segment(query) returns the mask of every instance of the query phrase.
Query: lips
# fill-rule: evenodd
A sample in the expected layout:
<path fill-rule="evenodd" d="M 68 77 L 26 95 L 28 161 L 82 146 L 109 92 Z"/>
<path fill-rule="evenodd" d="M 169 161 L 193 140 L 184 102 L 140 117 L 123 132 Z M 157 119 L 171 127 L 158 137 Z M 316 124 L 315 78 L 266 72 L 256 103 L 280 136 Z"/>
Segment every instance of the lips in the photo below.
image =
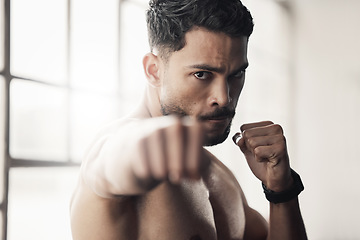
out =
<path fill-rule="evenodd" d="M 204 120 L 213 121 L 224 121 L 229 119 L 233 117 L 229 115 L 225 115 L 227 116 L 222 116 L 212 117 L 204 119 Z"/>
<path fill-rule="evenodd" d="M 218 125 L 218 124 L 225 125 L 223 124 L 228 124 L 234 116 L 236 111 L 228 108 L 219 108 L 217 109 L 211 113 L 203 115 L 199 117 L 199 120 L 202 121 Z"/>

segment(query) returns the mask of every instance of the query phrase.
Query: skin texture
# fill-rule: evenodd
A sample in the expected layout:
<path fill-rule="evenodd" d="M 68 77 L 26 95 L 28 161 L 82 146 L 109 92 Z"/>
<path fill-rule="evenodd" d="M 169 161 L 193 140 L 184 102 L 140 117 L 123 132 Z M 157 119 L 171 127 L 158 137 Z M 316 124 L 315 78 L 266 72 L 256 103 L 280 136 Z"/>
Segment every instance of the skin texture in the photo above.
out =
<path fill-rule="evenodd" d="M 221 143 L 227 136 L 237 102 L 244 84 L 245 70 L 248 64 L 247 57 L 247 37 L 232 38 L 222 33 L 210 32 L 202 28 L 195 28 L 185 35 L 186 44 L 184 48 L 171 54 L 166 61 L 150 52 L 143 59 L 144 70 L 149 83 L 139 108 L 126 118 L 122 119 L 103 129 L 90 148 L 82 164 L 79 182 L 71 203 L 71 219 L 73 240 L 110 239 L 175 239 L 231 240 L 240 239 L 307 239 L 299 208 L 297 198 L 286 203 L 270 204 L 270 226 L 259 213 L 249 207 L 240 186 L 231 172 L 214 156 L 202 147 Z M 292 185 L 292 181 L 285 139 L 281 127 L 271 122 L 261 122 L 242 125 L 240 131 L 243 137 L 233 145 L 244 153 L 248 163 L 255 176 L 265 183 L 268 188 L 277 191 L 285 190 Z"/>

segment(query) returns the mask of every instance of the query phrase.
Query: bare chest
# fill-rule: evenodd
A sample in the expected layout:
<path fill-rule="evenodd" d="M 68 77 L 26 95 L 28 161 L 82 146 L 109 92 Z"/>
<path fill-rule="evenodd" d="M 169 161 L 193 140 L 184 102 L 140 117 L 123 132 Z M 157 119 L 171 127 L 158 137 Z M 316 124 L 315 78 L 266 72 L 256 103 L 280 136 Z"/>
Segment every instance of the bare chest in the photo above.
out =
<path fill-rule="evenodd" d="M 163 184 L 139 201 L 138 209 L 139 217 L 139 239 L 156 239 L 160 240 L 164 239 L 199 240 L 213 240 L 222 239 L 227 240 L 242 239 L 243 234 L 242 227 L 244 220 L 242 204 L 241 198 L 236 198 L 234 192 L 222 191 L 221 188 L 212 189 L 208 189 L 202 181 L 187 181 L 179 185 Z"/>

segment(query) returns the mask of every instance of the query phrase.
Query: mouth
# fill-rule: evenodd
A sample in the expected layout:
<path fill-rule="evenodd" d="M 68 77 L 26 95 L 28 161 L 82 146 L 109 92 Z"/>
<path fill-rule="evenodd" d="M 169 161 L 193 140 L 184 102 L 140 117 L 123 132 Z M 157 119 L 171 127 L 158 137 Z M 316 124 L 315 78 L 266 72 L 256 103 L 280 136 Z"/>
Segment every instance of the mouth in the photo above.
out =
<path fill-rule="evenodd" d="M 225 109 L 218 109 L 212 113 L 206 115 L 200 116 L 199 120 L 203 122 L 205 122 L 218 125 L 218 124 L 225 125 L 227 124 L 231 121 L 235 114 L 235 111 L 233 110 L 228 109 L 224 108 Z"/>
<path fill-rule="evenodd" d="M 212 117 L 204 119 L 206 121 L 210 121 L 219 122 L 226 121 L 232 118 L 231 116 L 227 115 L 226 116 L 222 116 Z"/>
<path fill-rule="evenodd" d="M 234 117 L 235 113 L 236 112 L 228 112 L 230 113 L 222 114 L 216 114 L 205 116 L 200 117 L 200 120 L 205 121 L 222 121 L 226 120 L 231 119 Z"/>
<path fill-rule="evenodd" d="M 232 118 L 232 116 L 228 115 L 224 115 L 220 116 L 215 116 L 202 119 L 203 122 L 206 123 L 210 124 L 215 127 L 215 126 L 218 127 L 226 126 L 231 122 Z"/>

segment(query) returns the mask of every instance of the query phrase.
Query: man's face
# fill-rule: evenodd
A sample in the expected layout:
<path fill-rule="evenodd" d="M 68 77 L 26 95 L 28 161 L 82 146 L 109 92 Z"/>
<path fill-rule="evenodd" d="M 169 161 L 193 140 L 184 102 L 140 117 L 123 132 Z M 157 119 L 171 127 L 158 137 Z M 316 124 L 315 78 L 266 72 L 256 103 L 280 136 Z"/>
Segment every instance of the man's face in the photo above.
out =
<path fill-rule="evenodd" d="M 160 101 L 162 113 L 164 115 L 174 114 L 182 116 L 189 116 L 201 122 L 205 133 L 205 145 L 214 145 L 223 142 L 227 137 L 229 133 L 232 119 L 235 114 L 235 110 L 239 96 L 244 84 L 245 70 L 248 65 L 247 56 L 247 37 L 232 38 L 222 33 L 218 33 L 210 32 L 202 28 L 196 28 L 185 35 L 186 44 L 184 48 L 171 54 L 164 65 L 164 70 L 161 78 Z"/>

